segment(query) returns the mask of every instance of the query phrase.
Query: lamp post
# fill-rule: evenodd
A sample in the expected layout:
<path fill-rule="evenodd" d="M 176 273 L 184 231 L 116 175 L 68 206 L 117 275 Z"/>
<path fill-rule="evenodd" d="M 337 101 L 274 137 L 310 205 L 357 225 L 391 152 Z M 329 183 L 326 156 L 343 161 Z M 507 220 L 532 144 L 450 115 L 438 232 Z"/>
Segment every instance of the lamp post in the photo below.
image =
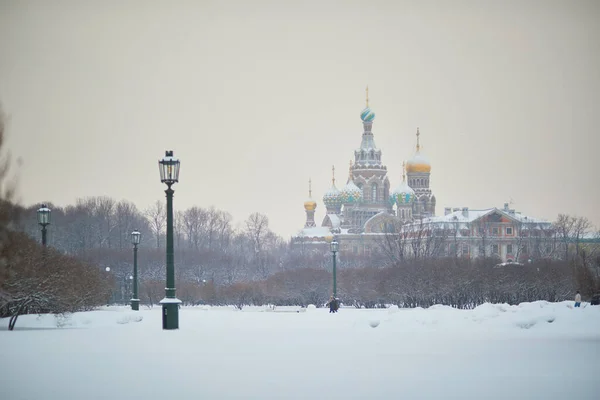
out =
<path fill-rule="evenodd" d="M 165 297 L 159 302 L 162 306 L 162 321 L 163 329 L 179 329 L 178 313 L 180 300 L 176 298 L 174 257 L 173 228 L 173 192 L 172 185 L 178 182 L 178 178 L 180 166 L 180 161 L 173 156 L 173 151 L 166 151 L 163 159 L 159 161 L 159 166 L 161 182 L 167 184 L 167 190 L 165 190 L 167 201 L 166 251 L 166 280 Z"/>
<path fill-rule="evenodd" d="M 131 310 L 139 310 L 139 303 L 140 301 L 138 295 L 138 276 L 137 255 L 138 247 L 136 247 L 140 244 L 141 238 L 141 234 L 138 230 L 134 230 L 131 234 L 132 243 L 134 247 L 133 246 L 134 257 L 133 276 L 131 277 L 133 280 L 133 294 L 131 300 Z"/>
<path fill-rule="evenodd" d="M 42 245 L 45 247 L 47 243 L 47 230 L 46 228 L 50 223 L 51 210 L 47 206 L 46 204 L 42 204 L 41 207 L 37 210 L 37 214 L 38 224 L 42 227 L 41 232 L 42 230 Z"/>
<path fill-rule="evenodd" d="M 333 296 L 335 300 L 337 297 L 337 292 L 336 271 L 336 254 L 339 248 L 339 244 L 335 238 L 334 238 L 330 244 L 331 250 L 333 257 Z"/>
<path fill-rule="evenodd" d="M 108 307 L 113 299 L 112 300 L 113 294 L 113 289 L 111 289 L 109 295 L 107 303 L 107 307 Z M 107 276 L 110 277 L 109 272 L 110 274 L 111 269 L 108 265 L 105 269 L 106 273 L 107 271 Z"/>

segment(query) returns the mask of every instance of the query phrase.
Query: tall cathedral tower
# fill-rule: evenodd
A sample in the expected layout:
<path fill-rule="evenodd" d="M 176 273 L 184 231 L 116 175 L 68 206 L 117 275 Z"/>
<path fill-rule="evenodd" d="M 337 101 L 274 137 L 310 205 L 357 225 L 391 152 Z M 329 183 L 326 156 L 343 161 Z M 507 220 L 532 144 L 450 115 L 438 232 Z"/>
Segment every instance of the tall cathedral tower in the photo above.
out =
<path fill-rule="evenodd" d="M 369 105 L 368 86 L 366 89 L 366 107 L 361 113 L 360 117 L 363 124 L 363 132 L 360 147 L 354 151 L 354 162 L 350 170 L 350 179 L 362 192 L 362 199 L 360 203 L 355 203 L 348 207 L 344 206 L 344 216 L 350 218 L 353 226 L 362 227 L 366 221 L 371 217 L 382 211 L 391 211 L 391 207 L 388 200 L 390 184 L 387 175 L 387 167 L 382 164 L 382 151 L 376 147 L 372 130 L 375 113 L 370 109 Z"/>
<path fill-rule="evenodd" d="M 317 204 L 312 198 L 312 194 L 311 179 L 309 179 L 309 195 L 308 199 L 304 202 L 304 206 L 306 214 L 305 228 L 316 227 L 314 219 L 314 215 Z"/>
<path fill-rule="evenodd" d="M 417 128 L 416 136 L 417 136 L 416 152 L 412 159 L 409 160 L 406 167 L 408 179 L 408 185 L 415 191 L 415 199 L 413 213 L 414 218 L 423 218 L 431 216 L 435 216 L 436 199 L 430 188 L 430 183 L 431 165 L 428 159 L 421 153 L 420 136 L 419 128 Z"/>

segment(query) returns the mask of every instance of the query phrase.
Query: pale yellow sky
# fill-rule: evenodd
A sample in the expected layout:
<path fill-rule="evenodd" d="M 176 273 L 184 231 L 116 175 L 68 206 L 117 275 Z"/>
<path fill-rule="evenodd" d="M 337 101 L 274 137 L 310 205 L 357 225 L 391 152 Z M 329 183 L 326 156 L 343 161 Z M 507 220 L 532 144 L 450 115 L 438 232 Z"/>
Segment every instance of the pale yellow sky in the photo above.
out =
<path fill-rule="evenodd" d="M 372 128 L 393 188 L 399 184 L 402 161 L 413 155 L 416 126 L 420 127 L 424 152 L 432 162 L 431 186 L 438 200 L 438 216 L 445 206 L 480 208 L 498 206 L 512 198 L 518 211 L 553 220 L 561 212 L 587 216 L 600 226 L 600 156 L 600 1 L 260 1 L 0 1 L 0 100 L 10 117 L 8 148 L 24 160 L 20 170 L 20 197 L 26 206 L 46 199 L 65 206 L 81 196 L 102 195 L 131 200 L 143 209 L 164 196 L 156 161 L 170 148 L 182 161 L 180 183 L 175 186 L 175 209 L 212 205 L 231 212 L 238 224 L 254 211 L 268 214 L 273 231 L 288 237 L 302 227 L 308 178 L 313 179 L 313 194 L 319 201 L 316 218 L 319 224 L 326 212 L 320 196 L 330 187 L 331 164 L 336 164 L 340 188 L 346 180 L 348 162 L 361 141 L 362 125 L 358 115 L 364 106 L 364 87 L 370 85 L 370 104 L 377 116 Z"/>

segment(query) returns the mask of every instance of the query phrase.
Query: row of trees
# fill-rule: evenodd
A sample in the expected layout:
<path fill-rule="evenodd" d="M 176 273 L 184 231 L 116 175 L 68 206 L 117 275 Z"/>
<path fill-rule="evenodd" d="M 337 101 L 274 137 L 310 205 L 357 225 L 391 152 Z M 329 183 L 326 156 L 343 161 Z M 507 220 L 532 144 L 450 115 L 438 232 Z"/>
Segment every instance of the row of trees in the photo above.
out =
<path fill-rule="evenodd" d="M 515 304 L 537 300 L 558 301 L 574 299 L 575 290 L 580 290 L 585 298 L 600 290 L 600 280 L 587 269 L 564 261 L 539 261 L 523 266 L 509 266 L 497 267 L 494 259 L 481 259 L 476 261 L 442 258 L 425 260 L 420 263 L 404 263 L 395 267 L 377 268 L 355 268 L 340 271 L 338 275 L 338 294 L 344 304 L 362 308 L 384 307 L 393 304 L 403 307 L 428 307 L 435 304 L 444 304 L 459 308 L 472 308 L 486 302 Z M 242 282 L 226 285 L 218 285 L 213 282 L 197 283 L 182 280 L 178 284 L 178 297 L 186 304 L 236 305 L 240 309 L 247 305 L 324 305 L 331 293 L 332 273 L 322 269 L 300 268 L 276 273 L 262 281 Z M 141 284 L 141 300 L 148 305 L 155 304 L 162 294 L 163 281 L 159 280 L 148 280 Z"/>
<path fill-rule="evenodd" d="M 252 213 L 240 228 L 233 228 L 231 214 L 214 208 L 203 208 L 194 206 L 185 210 L 176 212 L 174 216 L 174 240 L 178 270 L 190 279 L 209 279 L 228 282 L 239 280 L 263 279 L 281 268 L 287 252 L 287 244 L 270 230 L 268 217 L 259 213 Z M 49 229 L 49 243 L 55 248 L 65 253 L 109 267 L 119 274 L 127 274 L 126 268 L 121 268 L 122 264 L 131 261 L 130 233 L 136 228 L 142 233 L 141 253 L 152 255 L 146 266 L 148 274 L 164 265 L 165 208 L 162 201 L 155 202 L 153 206 L 141 212 L 134 204 L 127 201 L 116 201 L 106 196 L 78 199 L 75 205 L 60 207 L 49 204 L 52 211 L 52 224 Z M 35 214 L 37 206 L 22 209 L 18 228 L 36 239 L 40 236 Z"/>

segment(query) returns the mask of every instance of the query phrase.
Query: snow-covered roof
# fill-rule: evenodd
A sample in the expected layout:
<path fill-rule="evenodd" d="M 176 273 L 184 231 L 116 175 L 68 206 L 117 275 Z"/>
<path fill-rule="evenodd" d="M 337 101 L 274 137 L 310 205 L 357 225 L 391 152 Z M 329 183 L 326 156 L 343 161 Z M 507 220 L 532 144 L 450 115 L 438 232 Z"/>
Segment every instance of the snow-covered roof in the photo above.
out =
<path fill-rule="evenodd" d="M 396 195 L 404 193 L 414 194 L 415 193 L 413 189 L 408 185 L 405 179 L 404 179 L 397 188 L 393 190 L 392 195 Z"/>
<path fill-rule="evenodd" d="M 469 223 L 474 221 L 489 213 L 496 208 L 488 208 L 490 209 L 476 210 L 466 210 L 464 214 L 462 210 L 453 212 L 449 214 L 442 216 L 429 217 L 423 219 L 423 223 L 462 223 Z"/>
<path fill-rule="evenodd" d="M 332 228 L 334 228 L 335 229 L 340 227 L 341 225 L 341 221 L 340 217 L 336 214 L 328 214 L 328 216 L 332 224 Z"/>
<path fill-rule="evenodd" d="M 527 216 L 517 212 L 514 213 L 505 211 L 497 208 L 487 208 L 489 209 L 476 210 L 466 209 L 465 211 L 461 210 L 456 211 L 443 216 L 430 217 L 423 219 L 423 223 L 470 223 L 494 211 L 502 214 L 517 221 L 524 223 L 550 223 L 546 220 L 528 216 Z"/>
<path fill-rule="evenodd" d="M 430 165 L 430 163 L 429 159 L 419 151 L 415 153 L 415 155 L 407 162 L 407 166 L 410 166 L 414 164 L 425 165 Z"/>
<path fill-rule="evenodd" d="M 297 237 L 308 237 L 312 238 L 317 237 L 325 237 L 332 236 L 332 234 L 329 228 L 327 227 L 313 227 L 309 228 L 305 228 L 298 232 Z"/>

